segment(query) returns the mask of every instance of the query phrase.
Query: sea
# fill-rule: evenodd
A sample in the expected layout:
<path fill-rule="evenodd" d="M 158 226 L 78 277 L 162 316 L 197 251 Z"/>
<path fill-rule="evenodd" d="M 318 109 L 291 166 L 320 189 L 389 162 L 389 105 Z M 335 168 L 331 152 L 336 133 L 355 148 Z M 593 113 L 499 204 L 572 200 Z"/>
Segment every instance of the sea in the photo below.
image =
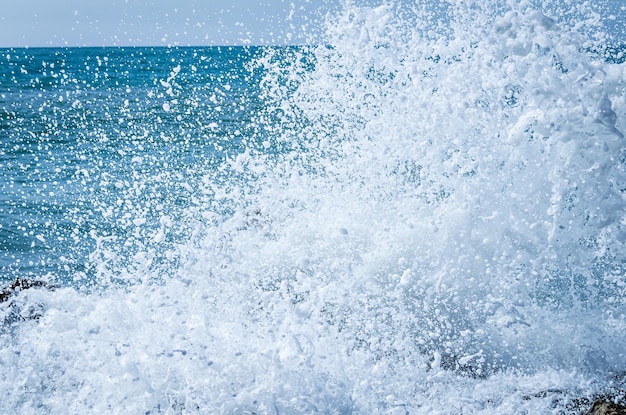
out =
<path fill-rule="evenodd" d="M 624 403 L 626 392 L 626 46 L 610 42 L 595 14 L 581 6 L 563 10 L 528 2 L 499 2 L 484 6 L 468 1 L 427 6 L 406 2 L 360 7 L 349 2 L 326 17 L 322 43 L 293 46 L 14 48 L 0 49 L 0 285 L 0 413 L 22 414 L 582 414 L 598 397 Z M 11 290 L 14 280 L 39 281 L 42 286 Z"/>

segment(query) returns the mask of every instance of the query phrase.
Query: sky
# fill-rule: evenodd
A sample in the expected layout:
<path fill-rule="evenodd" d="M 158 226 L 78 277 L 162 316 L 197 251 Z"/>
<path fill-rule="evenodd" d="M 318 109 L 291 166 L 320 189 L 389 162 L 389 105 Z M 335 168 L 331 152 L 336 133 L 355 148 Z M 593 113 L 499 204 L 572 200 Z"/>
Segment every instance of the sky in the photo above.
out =
<path fill-rule="evenodd" d="M 338 0 L 321 1 L 316 0 L 170 0 L 14 0 L 5 2 L 0 9 L 0 47 L 42 46 L 181 45 L 279 44 L 306 43 L 305 33 L 311 33 L 314 27 L 319 27 L 319 21 L 330 7 L 338 4 Z"/>
<path fill-rule="evenodd" d="M 298 44 L 307 43 L 321 25 L 321 21 L 329 9 L 337 8 L 342 0 L 105 0 L 6 0 L 0 9 L 0 47 L 71 46 L 149 46 L 261 44 Z M 601 17 L 614 29 L 623 33 L 626 26 L 626 0 L 596 0 L 591 4 L 606 4 Z M 561 0 L 570 3 L 583 3 L 583 0 Z M 357 0 L 361 3 L 371 3 L 375 0 Z M 626 40 L 626 36 L 622 35 L 622 41 Z"/>

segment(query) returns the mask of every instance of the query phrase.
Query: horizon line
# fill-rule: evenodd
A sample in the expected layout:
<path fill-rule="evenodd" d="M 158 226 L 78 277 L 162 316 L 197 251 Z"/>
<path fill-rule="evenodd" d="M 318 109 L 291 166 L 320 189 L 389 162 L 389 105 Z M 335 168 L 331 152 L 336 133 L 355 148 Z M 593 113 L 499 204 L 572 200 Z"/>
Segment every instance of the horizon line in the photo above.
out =
<path fill-rule="evenodd" d="M 166 49 L 185 48 L 260 48 L 283 47 L 298 47 L 315 46 L 322 43 L 286 43 L 284 44 L 230 44 L 200 45 L 190 45 L 192 44 L 178 45 L 173 44 L 165 45 L 81 45 L 37 45 L 33 46 L 29 45 L 19 46 L 6 46 L 0 45 L 0 49 L 4 50 L 13 49 L 21 49 L 25 50 L 32 49 L 85 49 L 90 48 L 94 49 L 117 48 L 162 48 Z"/>

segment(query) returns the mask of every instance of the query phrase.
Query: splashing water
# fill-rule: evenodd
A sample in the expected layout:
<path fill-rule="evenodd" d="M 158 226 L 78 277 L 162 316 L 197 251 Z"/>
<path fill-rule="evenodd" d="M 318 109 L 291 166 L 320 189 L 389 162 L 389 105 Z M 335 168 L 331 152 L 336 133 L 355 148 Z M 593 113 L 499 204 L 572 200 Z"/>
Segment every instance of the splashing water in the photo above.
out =
<path fill-rule="evenodd" d="M 578 26 L 550 18 L 548 9 L 511 1 L 486 9 L 462 1 L 429 9 L 403 4 L 368 7 L 345 6 L 343 11 L 328 17 L 327 46 L 265 50 L 248 63 L 260 101 L 234 150 L 221 153 L 201 170 L 198 163 L 177 175 L 160 175 L 167 187 L 193 176 L 193 185 L 185 190 L 197 201 L 172 213 L 128 207 L 126 238 L 94 228 L 93 279 L 89 294 L 78 286 L 22 293 L 13 302 L 22 309 L 41 304 L 43 316 L 3 335 L 2 409 L 9 412 L 242 413 L 294 414 L 327 413 L 575 413 L 577 400 L 622 387 L 626 363 L 625 197 L 624 144 L 625 118 L 624 63 L 608 63 L 600 51 L 593 15 L 579 6 Z M 96 206 L 106 213 L 120 206 L 114 196 Z M 136 172 L 134 189 L 157 182 Z M 162 81 L 171 86 L 180 69 Z M 146 221 L 153 223 L 152 232 L 141 231 Z M 166 240 L 170 228 L 181 232 Z M 170 99 L 160 108 L 172 111 Z"/>

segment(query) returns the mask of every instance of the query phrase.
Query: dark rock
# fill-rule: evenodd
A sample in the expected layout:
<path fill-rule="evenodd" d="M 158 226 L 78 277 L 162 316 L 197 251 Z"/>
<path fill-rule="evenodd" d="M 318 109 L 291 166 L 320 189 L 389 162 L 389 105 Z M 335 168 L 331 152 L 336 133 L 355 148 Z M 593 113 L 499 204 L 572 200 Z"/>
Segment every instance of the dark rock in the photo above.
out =
<path fill-rule="evenodd" d="M 8 301 L 12 296 L 18 293 L 23 290 L 35 287 L 42 287 L 52 289 L 53 287 L 44 281 L 22 278 L 17 278 L 10 286 L 3 288 L 0 292 L 0 303 Z"/>
<path fill-rule="evenodd" d="M 587 414 L 590 415 L 626 415 L 626 405 L 619 404 L 605 398 L 597 398 L 594 402 L 591 408 Z"/>
<path fill-rule="evenodd" d="M 52 290 L 58 287 L 41 280 L 37 280 L 26 278 L 17 278 L 9 285 L 0 290 L 0 304 L 6 303 L 4 317 L 1 325 L 5 328 L 9 327 L 20 321 L 31 320 L 35 320 L 41 317 L 44 311 L 43 305 L 39 304 L 31 304 L 25 305 L 13 300 L 15 300 L 21 291 L 36 288 L 44 288 L 48 290 Z"/>

